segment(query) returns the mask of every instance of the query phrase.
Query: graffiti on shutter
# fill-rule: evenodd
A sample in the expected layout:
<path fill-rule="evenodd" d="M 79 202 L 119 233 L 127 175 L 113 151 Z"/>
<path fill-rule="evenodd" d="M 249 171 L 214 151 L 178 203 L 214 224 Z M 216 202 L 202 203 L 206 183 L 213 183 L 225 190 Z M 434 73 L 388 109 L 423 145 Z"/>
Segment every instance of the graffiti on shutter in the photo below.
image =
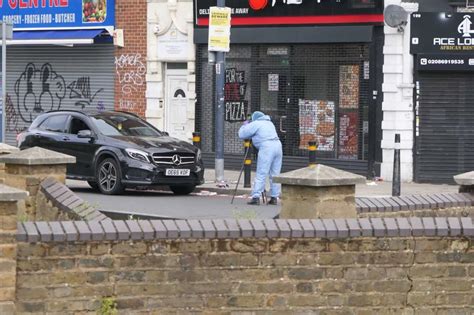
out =
<path fill-rule="evenodd" d="M 28 63 L 23 71 L 15 82 L 14 87 L 15 96 L 7 95 L 7 125 L 7 130 L 19 132 L 26 128 L 18 128 L 19 119 L 26 123 L 30 123 L 40 114 L 48 111 L 61 109 L 66 100 L 71 101 L 80 109 L 90 109 L 91 107 L 98 110 L 105 110 L 104 102 L 98 98 L 103 90 L 103 88 L 95 89 L 91 82 L 90 77 L 86 76 L 79 77 L 68 84 L 62 75 L 54 70 L 53 66 L 49 63 L 45 63 L 38 67 L 35 63 Z"/>

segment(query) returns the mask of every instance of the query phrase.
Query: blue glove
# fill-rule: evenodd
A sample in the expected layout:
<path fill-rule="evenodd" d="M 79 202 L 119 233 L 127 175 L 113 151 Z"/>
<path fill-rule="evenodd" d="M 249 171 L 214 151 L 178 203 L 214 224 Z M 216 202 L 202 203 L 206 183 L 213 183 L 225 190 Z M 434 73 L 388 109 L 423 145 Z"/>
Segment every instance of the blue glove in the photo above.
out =
<path fill-rule="evenodd" d="M 243 125 L 246 125 L 250 123 L 250 121 L 246 120 L 243 122 Z"/>

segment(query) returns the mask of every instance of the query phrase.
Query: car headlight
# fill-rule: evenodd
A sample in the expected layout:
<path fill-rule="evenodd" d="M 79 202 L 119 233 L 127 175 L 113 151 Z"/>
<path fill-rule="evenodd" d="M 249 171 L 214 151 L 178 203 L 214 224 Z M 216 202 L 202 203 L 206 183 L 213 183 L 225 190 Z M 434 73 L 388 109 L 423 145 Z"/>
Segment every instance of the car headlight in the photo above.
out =
<path fill-rule="evenodd" d="M 196 152 L 196 162 L 202 161 L 201 160 L 201 151 L 199 148 Z"/>
<path fill-rule="evenodd" d="M 128 148 L 125 150 L 130 158 L 141 161 L 146 163 L 150 163 L 150 161 L 146 152 L 140 150 Z"/>

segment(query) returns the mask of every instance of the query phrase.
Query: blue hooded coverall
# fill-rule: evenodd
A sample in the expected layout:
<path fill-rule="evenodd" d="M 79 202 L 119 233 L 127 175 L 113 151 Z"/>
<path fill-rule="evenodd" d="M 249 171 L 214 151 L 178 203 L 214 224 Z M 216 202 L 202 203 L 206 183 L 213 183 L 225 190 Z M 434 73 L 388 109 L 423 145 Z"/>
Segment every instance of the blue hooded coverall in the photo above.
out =
<path fill-rule="evenodd" d="M 274 124 L 271 121 L 270 117 L 261 112 L 257 111 L 253 113 L 251 122 L 247 124 L 242 125 L 239 131 L 239 137 L 242 139 L 251 139 L 254 146 L 258 149 L 257 172 L 252 192 L 252 198 L 260 198 L 261 195 L 265 187 L 266 177 L 269 176 L 270 184 L 270 197 L 279 197 L 281 188 L 279 184 L 273 184 L 273 176 L 280 174 L 282 163 L 282 145 L 277 134 Z"/>

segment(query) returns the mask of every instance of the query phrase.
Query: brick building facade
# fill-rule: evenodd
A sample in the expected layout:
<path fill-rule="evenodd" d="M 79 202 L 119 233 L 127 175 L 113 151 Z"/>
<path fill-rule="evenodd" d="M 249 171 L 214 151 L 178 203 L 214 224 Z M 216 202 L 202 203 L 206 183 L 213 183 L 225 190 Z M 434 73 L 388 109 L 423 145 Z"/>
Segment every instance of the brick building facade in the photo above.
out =
<path fill-rule="evenodd" d="M 133 112 L 143 117 L 145 116 L 146 106 L 146 73 L 147 51 L 147 1 L 143 0 L 117 0 L 116 5 L 116 29 L 123 29 L 124 41 L 124 47 L 115 47 L 115 109 Z"/>

